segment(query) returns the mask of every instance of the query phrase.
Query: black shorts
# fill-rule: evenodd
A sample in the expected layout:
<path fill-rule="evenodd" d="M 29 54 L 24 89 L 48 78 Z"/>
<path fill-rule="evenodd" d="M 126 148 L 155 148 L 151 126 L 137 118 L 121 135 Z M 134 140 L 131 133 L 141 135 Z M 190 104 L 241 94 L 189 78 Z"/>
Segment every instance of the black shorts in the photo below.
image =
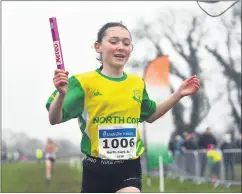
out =
<path fill-rule="evenodd" d="M 92 157 L 88 156 L 83 161 L 82 184 L 81 192 L 86 193 L 114 193 L 123 188 L 128 187 L 137 187 L 141 192 L 141 186 L 142 176 L 140 158 L 133 160 L 106 160 Z"/>
<path fill-rule="evenodd" d="M 48 157 L 47 160 L 50 160 L 53 164 L 55 162 L 55 158 L 51 157 Z"/>

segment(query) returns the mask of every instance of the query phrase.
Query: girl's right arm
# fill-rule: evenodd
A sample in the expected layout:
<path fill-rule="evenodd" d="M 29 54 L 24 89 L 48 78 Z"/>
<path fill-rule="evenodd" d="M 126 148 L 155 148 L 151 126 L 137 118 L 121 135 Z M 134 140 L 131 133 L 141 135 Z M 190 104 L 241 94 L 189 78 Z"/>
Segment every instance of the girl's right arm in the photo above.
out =
<path fill-rule="evenodd" d="M 59 124 L 62 121 L 63 117 L 63 107 L 65 95 L 63 95 L 59 93 L 58 93 L 52 103 L 49 110 L 49 121 L 51 125 Z"/>
<path fill-rule="evenodd" d="M 60 123 L 65 122 L 71 119 L 76 118 L 82 114 L 84 109 L 84 90 L 80 82 L 79 78 L 75 77 L 77 76 L 71 76 L 68 80 L 68 72 L 58 69 L 55 71 L 55 75 L 53 79 L 53 82 L 56 88 L 56 89 L 48 99 L 46 106 L 47 109 L 49 113 L 49 121 L 51 125 L 59 124 Z"/>
<path fill-rule="evenodd" d="M 53 82 L 55 86 L 58 91 L 58 93 L 52 103 L 49 109 L 49 121 L 51 125 L 59 124 L 62 120 L 63 116 L 63 107 L 65 96 L 67 92 L 68 86 L 68 74 L 70 74 L 66 71 L 62 71 L 64 70 L 57 69 L 55 72 L 53 80 Z"/>

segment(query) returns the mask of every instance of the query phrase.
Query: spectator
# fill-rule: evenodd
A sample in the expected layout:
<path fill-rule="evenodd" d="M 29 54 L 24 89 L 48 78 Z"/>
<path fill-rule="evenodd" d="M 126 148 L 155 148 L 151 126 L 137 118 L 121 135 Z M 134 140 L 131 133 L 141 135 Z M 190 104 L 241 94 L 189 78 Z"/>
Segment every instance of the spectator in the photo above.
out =
<path fill-rule="evenodd" d="M 199 138 L 198 143 L 198 148 L 201 149 L 206 149 L 206 151 L 209 147 L 213 146 L 211 147 L 215 147 L 217 146 L 217 142 L 215 138 L 211 133 L 211 129 L 208 127 L 207 126 L 205 133 Z M 202 152 L 200 155 L 201 167 L 200 172 L 200 176 L 203 176 L 204 174 L 205 169 L 207 162 L 206 152 Z"/>
<path fill-rule="evenodd" d="M 13 154 L 9 152 L 7 154 L 7 159 L 9 163 L 12 163 L 13 159 Z"/>
<path fill-rule="evenodd" d="M 14 162 L 18 162 L 20 158 L 20 153 L 17 151 L 13 152 L 13 156 L 12 154 L 13 160 Z"/>
<path fill-rule="evenodd" d="M 188 134 L 189 133 L 185 131 L 184 133 L 183 131 L 182 137 L 183 135 L 183 139 L 187 139 L 186 138 Z"/>
<path fill-rule="evenodd" d="M 35 157 L 38 163 L 42 163 L 40 162 L 43 161 L 43 156 L 44 154 L 42 149 L 38 148 L 37 150 L 36 148 Z"/>
<path fill-rule="evenodd" d="M 215 148 L 217 146 L 217 142 L 214 136 L 212 135 L 211 130 L 208 126 L 205 132 L 200 138 L 198 143 L 199 149 L 208 149 L 208 146 L 209 148 L 212 144 Z"/>
<path fill-rule="evenodd" d="M 209 147 L 208 145 L 207 157 L 208 163 L 210 167 L 210 171 L 211 183 L 215 183 L 217 178 L 219 177 L 220 173 L 220 163 L 222 159 L 222 155 L 221 154 L 218 150 L 214 149 L 214 147 L 215 146 L 211 145 Z"/>
<path fill-rule="evenodd" d="M 1 158 L 2 161 L 6 161 L 7 159 L 7 153 L 4 151 L 2 151 Z"/>
<path fill-rule="evenodd" d="M 195 138 L 195 134 L 193 132 L 192 134 L 188 134 L 185 139 L 183 146 L 183 149 L 186 150 L 196 150 L 197 148 L 197 144 L 196 146 L 195 141 L 192 140 Z"/>
<path fill-rule="evenodd" d="M 184 143 L 184 141 L 181 136 L 177 135 L 175 138 L 175 146 L 176 154 L 179 156 L 181 156 L 183 152 L 182 147 Z"/>
<path fill-rule="evenodd" d="M 175 151 L 175 144 L 174 139 L 172 139 L 169 141 L 168 148 L 170 152 L 171 150 L 171 152 L 174 157 Z"/>
<path fill-rule="evenodd" d="M 222 150 L 223 154 L 224 163 L 225 167 L 225 176 L 226 180 L 234 180 L 234 170 L 235 156 L 230 150 L 230 149 L 234 149 L 235 147 L 231 140 L 231 136 L 230 134 L 226 134 L 224 138 L 224 141 L 220 148 Z M 231 176 L 231 179 L 228 178 L 230 178 Z M 229 176 L 230 173 L 230 177 Z"/>
<path fill-rule="evenodd" d="M 193 138 L 195 138 L 195 134 L 193 133 L 191 134 L 187 134 L 186 139 L 185 137 L 184 145 L 183 143 L 182 149 L 184 153 L 184 157 L 186 169 L 186 172 L 190 175 L 194 176 L 196 175 L 195 172 L 196 172 L 195 165 L 195 158 L 193 153 L 191 152 L 186 152 L 189 151 L 193 151 L 197 149 L 197 147 L 194 141 L 193 142 Z"/>
<path fill-rule="evenodd" d="M 183 168 L 184 170 L 184 161 L 182 148 L 184 141 L 181 136 L 177 135 L 175 138 L 175 156 L 174 156 L 176 163 L 176 165 L 180 172 Z"/>

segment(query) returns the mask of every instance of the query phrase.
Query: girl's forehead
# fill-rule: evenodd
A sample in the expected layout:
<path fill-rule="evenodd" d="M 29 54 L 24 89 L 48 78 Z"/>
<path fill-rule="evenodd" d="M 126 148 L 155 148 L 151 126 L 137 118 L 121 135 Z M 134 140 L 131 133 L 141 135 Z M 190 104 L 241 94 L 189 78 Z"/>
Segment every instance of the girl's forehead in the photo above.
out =
<path fill-rule="evenodd" d="M 106 32 L 106 36 L 109 37 L 116 37 L 129 38 L 130 40 L 130 35 L 129 31 L 122 27 L 111 27 L 107 29 Z"/>

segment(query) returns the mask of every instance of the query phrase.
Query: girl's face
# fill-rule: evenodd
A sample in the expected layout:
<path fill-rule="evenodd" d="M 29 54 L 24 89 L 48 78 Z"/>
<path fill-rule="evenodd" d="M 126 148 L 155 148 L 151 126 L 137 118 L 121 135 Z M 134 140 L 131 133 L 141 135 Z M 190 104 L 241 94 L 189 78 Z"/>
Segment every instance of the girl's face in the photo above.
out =
<path fill-rule="evenodd" d="M 102 58 L 102 62 L 116 68 L 123 68 L 125 64 L 128 60 L 132 51 L 132 47 L 130 33 L 125 29 L 121 27 L 111 27 L 106 30 L 106 31 L 101 43 L 96 43 L 95 47 L 96 51 L 97 52 L 101 54 Z"/>
<path fill-rule="evenodd" d="M 47 139 L 47 144 L 52 144 L 53 143 L 52 139 L 48 138 L 50 139 Z"/>

